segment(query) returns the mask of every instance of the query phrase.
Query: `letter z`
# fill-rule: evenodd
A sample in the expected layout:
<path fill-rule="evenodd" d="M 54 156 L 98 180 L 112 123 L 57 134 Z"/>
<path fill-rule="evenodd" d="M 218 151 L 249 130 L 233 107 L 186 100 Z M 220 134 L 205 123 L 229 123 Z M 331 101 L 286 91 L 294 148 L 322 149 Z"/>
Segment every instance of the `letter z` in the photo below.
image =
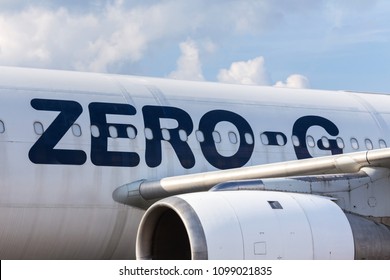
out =
<path fill-rule="evenodd" d="M 81 105 L 77 102 L 73 101 L 61 100 L 37 99 L 31 100 L 31 105 L 34 109 L 44 111 L 59 111 L 59 114 L 32 147 L 29 152 L 29 157 L 32 162 L 38 164 L 56 164 L 77 165 L 81 165 L 85 163 L 87 157 L 85 152 L 80 150 L 76 150 L 54 149 L 54 148 L 74 123 L 76 119 L 80 116 L 83 110 Z"/>

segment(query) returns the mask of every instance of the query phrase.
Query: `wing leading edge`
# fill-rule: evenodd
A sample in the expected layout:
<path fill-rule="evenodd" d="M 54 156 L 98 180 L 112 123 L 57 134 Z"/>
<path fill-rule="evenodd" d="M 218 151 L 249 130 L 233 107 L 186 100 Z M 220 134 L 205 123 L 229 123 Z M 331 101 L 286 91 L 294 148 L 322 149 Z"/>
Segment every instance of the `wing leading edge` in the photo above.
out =
<path fill-rule="evenodd" d="M 146 209 L 157 200 L 174 195 L 194 192 L 207 191 L 218 184 L 231 181 L 244 180 L 274 178 L 282 178 L 296 176 L 334 174 L 321 179 L 324 181 L 332 180 L 341 174 L 348 174 L 345 178 L 349 177 L 355 173 L 359 176 L 365 177 L 369 176 L 369 180 L 373 180 L 372 177 L 382 177 L 384 171 L 386 174 L 390 165 L 390 147 L 385 149 L 371 150 L 367 151 L 322 157 L 253 166 L 223 170 L 169 177 L 154 181 L 142 180 L 123 185 L 117 188 L 113 194 L 113 199 L 120 203 L 140 208 Z M 361 170 L 368 167 L 377 168 L 372 170 L 369 175 L 359 174 Z M 290 189 L 285 191 L 301 192 L 305 193 L 304 189 Z"/>

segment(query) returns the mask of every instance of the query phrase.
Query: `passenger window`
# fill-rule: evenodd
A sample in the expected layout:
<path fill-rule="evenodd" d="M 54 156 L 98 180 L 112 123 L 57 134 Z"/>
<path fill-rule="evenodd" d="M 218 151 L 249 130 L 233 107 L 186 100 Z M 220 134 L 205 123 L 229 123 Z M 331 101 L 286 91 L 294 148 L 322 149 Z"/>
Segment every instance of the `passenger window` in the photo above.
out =
<path fill-rule="evenodd" d="M 269 145 L 269 140 L 267 135 L 263 133 L 260 135 L 260 138 L 263 145 Z"/>
<path fill-rule="evenodd" d="M 164 129 L 161 130 L 163 139 L 167 141 L 169 141 L 171 139 L 169 130 L 164 128 Z"/>
<path fill-rule="evenodd" d="M 298 147 L 300 144 L 299 138 L 295 135 L 292 136 L 292 141 L 294 146 Z"/>
<path fill-rule="evenodd" d="M 339 137 L 336 139 L 337 145 L 340 149 L 343 149 L 345 146 L 344 142 L 342 138 Z"/>
<path fill-rule="evenodd" d="M 359 148 L 359 144 L 356 138 L 351 138 L 351 145 L 353 149 L 358 150 Z"/>
<path fill-rule="evenodd" d="M 153 133 L 151 129 L 149 128 L 145 128 L 144 132 L 145 134 L 145 138 L 148 140 L 152 140 L 153 138 Z"/>
<path fill-rule="evenodd" d="M 307 145 L 312 148 L 315 147 L 315 142 L 313 137 L 311 136 L 307 136 L 306 141 L 307 141 Z"/>
<path fill-rule="evenodd" d="M 77 124 L 73 124 L 72 127 L 72 132 L 74 136 L 79 137 L 82 135 L 81 127 Z"/>
<path fill-rule="evenodd" d="M 379 142 L 379 147 L 382 148 L 386 148 L 387 146 L 386 142 L 382 139 L 380 139 Z"/>
<path fill-rule="evenodd" d="M 221 137 L 219 132 L 215 131 L 212 132 L 213 139 L 215 143 L 221 143 Z"/>
<path fill-rule="evenodd" d="M 277 140 L 278 145 L 280 146 L 284 146 L 286 143 L 286 138 L 285 140 L 281 134 L 277 134 L 276 138 Z"/>
<path fill-rule="evenodd" d="M 91 125 L 91 133 L 93 137 L 98 137 L 100 136 L 100 132 L 98 127 L 95 125 Z"/>
<path fill-rule="evenodd" d="M 111 138 L 117 138 L 118 136 L 118 132 L 116 127 L 114 126 L 109 126 L 109 134 Z"/>
<path fill-rule="evenodd" d="M 37 135 L 42 135 L 44 131 L 44 128 L 42 123 L 40 122 L 34 122 L 34 130 Z"/>
<path fill-rule="evenodd" d="M 0 133 L 4 133 L 5 131 L 5 126 L 3 122 L 4 121 L 0 121 Z"/>
<path fill-rule="evenodd" d="M 136 131 L 134 127 L 130 126 L 129 125 L 126 129 L 127 134 L 129 139 L 135 139 L 136 137 Z"/>
<path fill-rule="evenodd" d="M 198 141 L 199 142 L 201 143 L 205 141 L 203 132 L 199 130 L 198 130 L 195 132 L 196 138 Z"/>
<path fill-rule="evenodd" d="M 252 145 L 254 143 L 253 140 L 252 134 L 248 133 L 245 133 L 245 140 L 247 144 Z"/>
<path fill-rule="evenodd" d="M 365 143 L 366 147 L 368 150 L 372 150 L 373 149 L 373 145 L 370 139 L 365 139 Z"/>
<path fill-rule="evenodd" d="M 233 144 L 237 144 L 238 141 L 236 133 L 232 132 L 230 132 L 228 133 L 229 139 L 229 141 Z"/>
<path fill-rule="evenodd" d="M 325 148 L 329 148 L 330 146 L 330 145 L 329 141 L 327 137 L 323 136 L 321 139 L 322 143 Z"/>
<path fill-rule="evenodd" d="M 100 132 L 98 127 L 95 125 L 91 125 L 91 135 L 96 138 L 100 136 Z"/>
<path fill-rule="evenodd" d="M 186 142 L 188 140 L 188 136 L 185 130 L 181 129 L 179 131 L 179 136 L 181 140 L 181 141 Z"/>

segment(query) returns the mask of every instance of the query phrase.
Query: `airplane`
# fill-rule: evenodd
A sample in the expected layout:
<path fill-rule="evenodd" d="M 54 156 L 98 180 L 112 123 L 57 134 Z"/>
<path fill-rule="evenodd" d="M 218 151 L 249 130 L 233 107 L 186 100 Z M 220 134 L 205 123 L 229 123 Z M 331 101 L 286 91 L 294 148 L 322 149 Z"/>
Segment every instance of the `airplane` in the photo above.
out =
<path fill-rule="evenodd" d="M 237 85 L 94 73 L 9 67 L 0 67 L 0 259 L 11 259 L 294 259 L 390 259 L 390 95 L 382 94 Z"/>

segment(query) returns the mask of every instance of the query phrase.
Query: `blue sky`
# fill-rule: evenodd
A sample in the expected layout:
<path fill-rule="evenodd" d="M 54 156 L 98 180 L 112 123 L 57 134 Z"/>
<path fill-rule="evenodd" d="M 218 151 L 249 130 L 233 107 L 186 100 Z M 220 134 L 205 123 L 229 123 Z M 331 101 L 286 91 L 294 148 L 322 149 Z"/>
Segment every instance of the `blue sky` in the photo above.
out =
<path fill-rule="evenodd" d="M 130 0 L 58 1 L 40 0 L 36 1 L 0 0 L 0 65 L 5 65 L 142 75 L 193 80 L 203 80 L 236 83 L 318 88 L 322 89 L 390 92 L 389 78 L 390 70 L 390 2 L 382 0 L 316 0 L 213 0 L 160 0 Z"/>

